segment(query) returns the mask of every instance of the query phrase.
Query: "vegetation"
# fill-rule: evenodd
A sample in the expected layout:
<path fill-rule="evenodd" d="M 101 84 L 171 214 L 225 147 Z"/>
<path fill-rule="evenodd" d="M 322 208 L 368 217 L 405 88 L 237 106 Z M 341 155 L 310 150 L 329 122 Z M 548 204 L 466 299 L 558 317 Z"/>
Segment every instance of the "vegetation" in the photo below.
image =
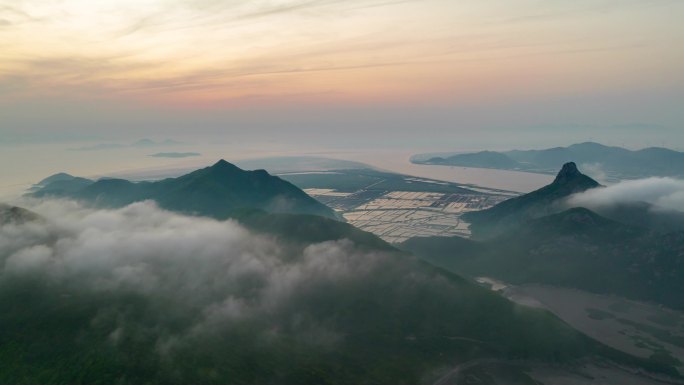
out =
<path fill-rule="evenodd" d="M 196 269 L 192 274 L 207 274 L 201 283 L 216 282 L 211 291 L 199 292 L 183 277 L 191 273 L 172 259 L 165 262 L 165 269 L 173 269 L 176 262 L 180 268 L 160 277 L 155 286 L 142 291 L 133 286 L 105 287 L 86 270 L 61 276 L 38 270 L 0 274 L 0 359 L 3 363 L 0 383 L 48 385 L 115 384 L 416 384 L 460 363 L 483 358 L 503 360 L 532 360 L 553 363 L 570 363 L 582 357 L 603 353 L 602 348 L 544 311 L 524 308 L 458 277 L 398 252 L 353 248 L 337 263 L 357 271 L 340 279 L 325 274 L 309 276 L 279 301 L 265 310 L 206 323 L 206 302 L 220 298 L 238 296 L 251 304 L 260 284 L 258 279 L 224 277 L 219 283 L 221 264 Z M 304 243 L 281 254 L 279 265 L 284 268 L 302 263 Z M 513 366 L 505 376 L 523 377 L 520 367 Z"/>
<path fill-rule="evenodd" d="M 18 224 L 38 220 L 40 219 L 40 216 L 28 210 L 18 207 L 8 205 L 4 204 L 0 204 L 0 226 L 11 223 Z"/>
<path fill-rule="evenodd" d="M 258 209 L 270 212 L 312 214 L 336 219 L 340 219 L 334 211 L 309 196 L 293 185 L 262 170 L 252 171 L 244 171 L 222 159 L 214 165 L 177 178 L 171 178 L 156 182 L 145 182 L 135 183 L 120 179 L 105 179 L 83 185 L 83 181 L 79 179 L 75 181 L 61 178 L 32 193 L 36 197 L 66 197 L 92 203 L 100 207 L 122 207 L 131 203 L 146 200 L 154 200 L 163 208 L 188 214 L 202 215 L 225 220 L 236 210 L 245 209 Z"/>
<path fill-rule="evenodd" d="M 262 171 L 247 173 L 223 161 L 213 166 L 178 178 L 146 184 L 111 179 L 95 182 L 75 193 L 65 190 L 63 196 L 76 197 L 97 206 L 117 207 L 143 199 L 155 199 L 161 207 L 183 213 L 200 213 L 217 218 L 233 218 L 260 236 L 250 248 L 245 246 L 252 235 L 240 229 L 236 238 L 238 253 L 204 244 L 172 259 L 151 251 L 144 242 L 122 257 L 115 248 L 79 247 L 76 254 L 89 262 L 83 266 L 69 264 L 72 259 L 48 260 L 50 269 L 35 268 L 36 256 L 14 270 L 9 269 L 21 253 L 0 249 L 0 321 L 0 383 L 53 385 L 92 384 L 413 384 L 429 382 L 462 362 L 497 362 L 466 369 L 473 376 L 493 383 L 497 378 L 526 384 L 523 362 L 573 364 L 586 357 L 598 357 L 675 375 L 672 360 L 661 354 L 644 361 L 618 352 L 585 337 L 546 311 L 519 306 L 446 270 L 399 251 L 374 236 L 332 219 L 305 213 L 317 209 L 298 188 Z M 420 239 L 407 246 L 434 264 L 471 274 L 486 266 L 494 266 L 504 278 L 525 280 L 543 273 L 561 281 L 575 279 L 584 267 L 586 282 L 593 282 L 586 273 L 587 258 L 568 259 L 574 248 L 567 246 L 568 234 L 581 251 L 595 239 L 621 241 L 646 235 L 640 229 L 619 226 L 583 208 L 535 220 L 515 234 L 503 235 L 490 243 L 455 239 L 428 241 L 429 256 L 422 252 Z M 34 232 L 46 240 L 22 249 L 25 255 L 49 248 L 51 258 L 58 258 L 56 248 L 81 245 L 58 230 Z M 557 197 L 577 189 L 576 176 L 570 166 L 543 196 Z M 271 213 L 270 199 L 276 191 L 300 204 L 295 214 Z M 101 254 L 123 259 L 122 265 L 109 268 L 89 263 Z M 546 264 L 533 259 L 545 250 L 561 250 Z M 228 222 L 215 222 L 194 218 L 199 226 L 235 226 Z M 606 253 L 605 265 L 599 260 L 596 267 L 615 266 L 615 253 Z M 622 269 L 611 275 L 601 275 L 604 282 L 615 284 Z M 123 218 L 148 211 L 132 205 Z M 111 277 L 120 275 L 134 280 L 112 285 Z M 192 252 L 210 252 L 204 263 Z M 138 278 L 151 265 L 153 278 Z M 172 219 L 174 232 L 186 220 Z M 225 267 L 244 257 L 237 270 Z M 160 247 L 175 256 L 179 250 Z M 527 200 L 515 208 L 530 208 Z M 558 241 L 561 248 L 548 249 Z"/>
<path fill-rule="evenodd" d="M 575 163 L 571 162 L 565 164 L 552 183 L 533 192 L 507 200 L 489 209 L 467 213 L 463 215 L 463 219 L 471 223 L 471 230 L 475 237 L 486 237 L 502 233 L 514 228 L 527 221 L 560 211 L 560 201 L 570 195 L 600 186 L 597 182 L 578 171 Z"/>
<path fill-rule="evenodd" d="M 318 216 L 297 214 L 271 214 L 257 210 L 234 212 L 231 217 L 255 232 L 263 233 L 275 236 L 282 242 L 295 242 L 301 244 L 307 244 L 320 242 L 342 240 L 346 239 L 354 242 L 357 246 L 365 249 L 389 251 L 396 249 L 378 237 L 371 233 L 360 230 L 349 224 Z"/>
<path fill-rule="evenodd" d="M 684 166 L 684 153 L 664 148 L 654 147 L 634 151 L 618 147 L 606 146 L 597 143 L 588 142 L 571 145 L 567 147 L 558 147 L 540 150 L 517 150 L 502 152 L 483 151 L 476 153 L 457 154 L 449 156 L 434 157 L 418 156 L 423 161 L 414 161 L 418 163 L 514 170 L 520 170 L 545 173 L 552 173 L 567 162 L 574 161 L 583 164 L 599 165 L 602 171 L 610 175 L 625 178 L 635 178 L 657 176 L 665 176 L 682 177 Z"/>
<path fill-rule="evenodd" d="M 651 301 L 684 310 L 684 299 L 680 295 L 684 290 L 684 232 L 662 234 L 623 224 L 604 218 L 586 209 L 576 208 L 564 212 L 531 221 L 508 233 L 482 241 L 471 241 L 460 238 L 413 238 L 402 246 L 432 262 L 458 273 L 473 276 L 486 275 L 512 283 L 541 283 L 577 288 L 598 293 L 610 293 L 634 299 Z"/>

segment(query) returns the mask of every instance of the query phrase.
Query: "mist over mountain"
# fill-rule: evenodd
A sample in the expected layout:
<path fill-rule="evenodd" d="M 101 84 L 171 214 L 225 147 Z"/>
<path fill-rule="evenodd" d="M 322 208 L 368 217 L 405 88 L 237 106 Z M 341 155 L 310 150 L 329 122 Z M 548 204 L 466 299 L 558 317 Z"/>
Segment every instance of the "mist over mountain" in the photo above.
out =
<path fill-rule="evenodd" d="M 419 0 L 0 0 L 0 385 L 684 385 L 684 0 L 481 1 Z"/>
<path fill-rule="evenodd" d="M 356 383 L 413 384 L 439 378 L 458 363 L 485 359 L 503 362 L 515 360 L 569 364 L 581 358 L 601 356 L 631 364 L 668 370 L 612 351 L 586 338 L 544 311 L 522 308 L 485 289 L 396 251 L 362 248 L 347 240 L 300 244 L 297 248 L 274 237 L 255 234 L 234 222 L 183 216 L 159 209 L 153 202 L 140 202 L 115 210 L 93 210 L 69 201 L 37 201 L 32 208 L 47 220 L 0 225 L 0 357 L 3 363 L 0 380 L 9 383 L 71 384 L 76 383 L 165 384 L 279 383 L 284 384 Z M 525 378 L 524 369 L 513 364 L 496 376 L 504 379 Z"/>
<path fill-rule="evenodd" d="M 678 230 L 684 230 L 684 181 L 671 178 L 648 178 L 632 181 L 624 181 L 604 188 L 588 190 L 568 197 L 565 203 L 566 207 L 586 207 L 602 215 L 620 222 L 661 232 L 668 232 Z"/>
<path fill-rule="evenodd" d="M 40 216 L 28 210 L 18 207 L 0 203 L 0 225 L 6 225 L 13 224 L 17 225 L 23 224 L 28 222 L 32 222 L 40 220 Z"/>
<path fill-rule="evenodd" d="M 527 194 L 507 200 L 489 209 L 467 213 L 462 218 L 471 223 L 471 229 L 474 236 L 491 236 L 508 230 L 531 219 L 537 218 L 560 211 L 565 199 L 574 194 L 597 188 L 601 185 L 589 177 L 581 173 L 574 162 L 565 163 L 552 183 L 537 190 Z"/>
<path fill-rule="evenodd" d="M 471 276 L 490 276 L 513 284 L 537 283 L 576 288 L 596 293 L 611 294 L 633 299 L 654 302 L 678 309 L 684 309 L 684 299 L 680 294 L 684 289 L 684 232 L 659 233 L 640 227 L 627 225 L 601 216 L 585 208 L 574 208 L 565 211 L 529 221 L 493 238 L 481 241 L 475 241 L 458 238 L 414 238 L 405 242 L 402 247 L 438 265 L 460 274 Z"/>
<path fill-rule="evenodd" d="M 48 179 L 24 201 L 33 211 L 10 207 L 9 212 L 21 214 L 0 224 L 0 357 L 9 369 L 0 373 L 0 383 L 20 377 L 52 384 L 115 382 L 124 384 L 249 383 L 307 384 L 340 383 L 414 384 L 439 382 L 472 375 L 505 383 L 532 383 L 526 365 L 557 365 L 561 373 L 589 362 L 610 362 L 677 376 L 673 361 L 656 357 L 636 358 L 587 338 L 544 310 L 526 308 L 452 273 L 474 275 L 481 271 L 516 282 L 547 280 L 589 290 L 649 299 L 654 297 L 676 308 L 681 285 L 677 256 L 684 239 L 675 235 L 659 237 L 647 230 L 616 223 L 582 208 L 547 216 L 575 194 L 602 187 L 571 164 L 565 166 L 551 185 L 493 208 L 517 231 L 498 235 L 490 241 L 416 239 L 404 245 L 420 258 L 401 252 L 375 236 L 330 217 L 308 213 L 268 211 L 273 196 L 292 187 L 294 199 L 307 194 L 263 171 L 247 172 L 223 161 L 178 178 L 138 183 L 117 179 L 89 181 L 62 174 Z M 585 273 L 589 269 L 612 269 L 600 279 Z M 223 212 L 220 203 L 232 208 Z"/>
<path fill-rule="evenodd" d="M 292 184 L 268 173 L 264 170 L 245 171 L 223 160 L 209 167 L 198 170 L 177 178 L 170 178 L 155 182 L 132 182 L 121 179 L 102 179 L 98 181 L 90 181 L 86 179 L 61 177 L 51 181 L 29 195 L 36 197 L 62 197 L 76 199 L 101 207 L 122 207 L 131 203 L 147 200 L 153 200 L 163 208 L 184 213 L 202 215 L 220 219 L 224 219 L 245 210 L 261 210 L 274 213 L 287 213 L 310 214 L 336 219 L 341 219 L 333 210 L 317 201 Z"/>
<path fill-rule="evenodd" d="M 530 220 L 557 213 L 570 208 L 581 207 L 587 208 L 603 216 L 628 225 L 654 230 L 665 233 L 684 229 L 684 182 L 671 178 L 651 178 L 622 182 L 605 187 L 580 172 L 573 161 L 563 166 L 552 183 L 528 194 L 507 200 L 489 209 L 464 214 L 462 218 L 471 223 L 471 228 L 474 237 L 484 238 L 504 233 Z"/>
<path fill-rule="evenodd" d="M 513 283 L 542 283 L 582 289 L 598 293 L 614 294 L 634 299 L 651 301 L 684 310 L 684 302 L 680 295 L 684 287 L 684 213 L 673 209 L 684 189 L 684 185 L 679 181 L 667 178 L 655 178 L 625 182 L 607 187 L 602 186 L 579 171 L 574 163 L 566 163 L 551 184 L 533 192 L 503 202 L 489 209 L 465 214 L 463 218 L 471 222 L 471 227 L 475 240 L 456 238 L 416 238 L 406 241 L 402 247 L 438 265 L 468 276 L 489 276 Z M 648 202 L 676 202 L 666 208 Z"/>
<path fill-rule="evenodd" d="M 486 151 L 471 153 L 437 156 L 421 155 L 414 157 L 414 163 L 516 170 L 546 173 L 553 173 L 565 163 L 573 161 L 584 167 L 590 167 L 603 174 L 608 178 L 619 179 L 632 179 L 656 176 L 684 177 L 684 153 L 660 147 L 651 147 L 638 150 L 631 150 L 614 146 L 606 146 L 598 143 L 586 142 L 563 147 L 557 147 L 540 150 L 516 150 L 500 152 Z"/>

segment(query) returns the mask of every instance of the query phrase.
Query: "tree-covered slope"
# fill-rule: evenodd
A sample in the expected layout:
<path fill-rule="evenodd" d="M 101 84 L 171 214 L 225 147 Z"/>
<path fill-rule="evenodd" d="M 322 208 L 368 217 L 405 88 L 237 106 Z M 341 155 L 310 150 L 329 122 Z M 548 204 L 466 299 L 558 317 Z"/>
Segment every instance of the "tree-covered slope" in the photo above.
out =
<path fill-rule="evenodd" d="M 146 200 L 154 200 L 162 207 L 170 210 L 222 219 L 230 217 L 233 212 L 246 209 L 256 209 L 276 213 L 293 213 L 317 215 L 337 219 L 341 218 L 331 209 L 317 201 L 292 184 L 268 173 L 264 170 L 244 171 L 222 159 L 214 165 L 177 178 L 171 178 L 156 182 L 143 182 L 135 183 L 120 179 L 105 179 L 85 184 L 83 179 L 68 179 L 60 178 L 47 184 L 30 195 L 37 197 L 65 197 L 85 201 L 100 207 L 121 207 L 131 203 Z"/>
<path fill-rule="evenodd" d="M 431 381 L 460 363 L 483 359 L 522 362 L 571 363 L 578 359 L 597 355 L 639 364 L 587 339 L 544 311 L 525 308 L 447 272 L 396 251 L 357 246 L 351 241 L 306 242 L 289 239 L 301 247 L 286 246 L 280 239 L 254 234 L 233 222 L 181 216 L 160 210 L 149 203 L 139 203 L 116 210 L 89 210 L 71 206 L 62 211 L 52 208 L 44 222 L 0 227 L 0 238 L 22 229 L 24 235 L 18 242 L 4 244 L 0 251 L 0 359 L 3 363 L 0 383 L 53 385 L 99 384 L 416 384 Z"/>
<path fill-rule="evenodd" d="M 684 309 L 684 299 L 681 295 L 684 290 L 684 232 L 660 233 L 610 220 L 584 208 L 574 208 L 566 211 L 530 221 L 504 234 L 480 242 L 456 238 L 415 238 L 407 241 L 403 247 L 436 264 L 458 273 L 470 276 L 489 276 L 513 283 L 541 283 L 582 289 L 598 293 L 610 293 L 634 299 L 656 302 L 673 308 Z"/>
<path fill-rule="evenodd" d="M 507 200 L 489 209 L 467 213 L 463 215 L 463 219 L 471 223 L 471 229 L 475 236 L 490 236 L 504 232 L 531 219 L 537 218 L 562 210 L 562 200 L 573 194 L 601 186 L 597 182 L 578 171 L 575 163 L 569 162 L 564 165 L 552 183 L 546 186 L 527 194 Z"/>

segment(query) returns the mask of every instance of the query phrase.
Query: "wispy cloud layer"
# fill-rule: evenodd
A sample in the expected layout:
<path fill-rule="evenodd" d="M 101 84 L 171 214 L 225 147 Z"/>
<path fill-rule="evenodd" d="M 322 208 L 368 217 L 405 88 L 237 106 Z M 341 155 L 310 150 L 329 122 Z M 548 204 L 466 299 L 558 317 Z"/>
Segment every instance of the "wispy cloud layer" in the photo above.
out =
<path fill-rule="evenodd" d="M 160 210 L 151 202 L 136 203 L 120 210 L 91 210 L 67 201 L 36 202 L 33 207 L 44 219 L 23 223 L 0 223 L 0 285 L 6 288 L 9 282 L 35 277 L 68 295 L 82 293 L 95 296 L 116 294 L 141 296 L 156 306 L 172 305 L 173 310 L 160 307 L 156 326 L 157 348 L 162 355 L 180 345 L 184 339 L 231 328 L 236 323 L 256 320 L 255 326 L 269 328 L 288 327 L 278 322 L 289 322 L 288 318 L 279 318 L 278 314 L 290 308 L 298 298 L 327 285 L 344 288 L 368 277 L 383 264 L 390 263 L 395 256 L 359 251 L 351 242 L 343 241 L 310 245 L 302 250 L 293 250 L 266 236 L 255 235 L 232 221 L 220 222 L 204 218 L 186 217 Z M 137 319 L 133 325 L 127 320 L 128 314 L 101 315 L 112 323 L 112 339 L 123 339 L 136 332 L 132 327 L 142 327 L 143 321 Z M 332 343 L 337 337 L 322 326 L 309 323 L 301 326 L 313 339 L 309 343 Z M 185 327 L 170 334 L 160 331 L 172 326 L 173 320 L 163 318 L 173 316 L 177 312 L 183 313 Z M 103 302 L 102 312 L 106 314 L 108 305 Z"/>
<path fill-rule="evenodd" d="M 668 178 L 654 178 L 624 181 L 604 188 L 593 189 L 571 196 L 569 202 L 572 206 L 595 207 L 604 207 L 624 203 L 647 202 L 656 205 L 656 208 L 681 211 L 684 211 L 684 181 L 678 179 Z"/>
<path fill-rule="evenodd" d="M 653 50 L 668 56 L 673 54 L 658 46 L 657 40 L 672 33 L 664 29 L 681 3 L 662 0 L 645 2 L 597 0 L 539 6 L 538 2 L 501 0 L 495 3 L 399 0 L 172 1 L 107 1 L 89 2 L 76 0 L 48 3 L 32 0 L 17 3 L 0 0 L 0 86 L 6 98 L 131 98 L 148 101 L 208 103 L 225 100 L 291 100 L 293 95 L 312 95 L 309 102 L 320 100 L 321 93 L 339 100 L 391 99 L 397 95 L 456 94 L 464 98 L 515 84 L 519 79 L 532 81 L 544 75 L 557 80 L 536 84 L 546 93 L 550 84 L 573 88 L 580 77 L 590 81 L 597 76 L 616 86 L 635 81 L 624 72 L 605 77 L 606 63 L 631 60 Z M 640 34 L 631 33 L 641 17 L 657 23 L 659 27 Z M 575 19 L 583 16 L 583 29 L 576 29 Z M 654 81 L 647 67 L 642 80 Z"/>

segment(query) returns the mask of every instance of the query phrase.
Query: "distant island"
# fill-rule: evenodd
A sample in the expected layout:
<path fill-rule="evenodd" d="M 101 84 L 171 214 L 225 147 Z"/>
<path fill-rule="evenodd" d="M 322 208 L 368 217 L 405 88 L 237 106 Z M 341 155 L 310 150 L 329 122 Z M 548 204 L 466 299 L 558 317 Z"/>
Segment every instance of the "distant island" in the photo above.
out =
<path fill-rule="evenodd" d="M 157 153 L 149 155 L 150 157 L 169 158 L 177 158 L 196 157 L 201 155 L 200 153 L 192 152 L 159 152 L 161 153 Z"/>
<path fill-rule="evenodd" d="M 552 174 L 564 164 L 573 160 L 593 174 L 601 174 L 608 180 L 632 179 L 655 176 L 684 177 L 684 152 L 658 147 L 651 147 L 638 150 L 633 150 L 591 142 L 586 142 L 564 147 L 560 147 L 538 150 L 514 150 L 501 152 L 485 151 L 466 153 L 455 153 L 443 155 L 433 154 L 420 154 L 413 157 L 411 161 L 416 164 L 423 164 L 468 167 L 523 171 L 547 174 Z"/>

